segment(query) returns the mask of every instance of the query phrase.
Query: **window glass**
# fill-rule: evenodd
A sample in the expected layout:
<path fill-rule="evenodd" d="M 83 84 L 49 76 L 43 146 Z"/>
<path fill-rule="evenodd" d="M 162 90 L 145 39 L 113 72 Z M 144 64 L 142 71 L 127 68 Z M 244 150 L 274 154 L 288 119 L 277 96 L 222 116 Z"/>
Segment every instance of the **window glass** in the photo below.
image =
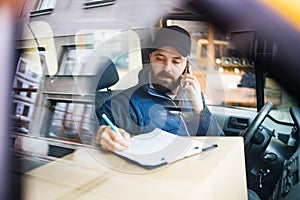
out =
<path fill-rule="evenodd" d="M 63 46 L 63 55 L 59 71 L 59 75 L 95 75 L 95 61 L 96 57 L 99 57 L 99 55 L 108 55 L 108 57 L 113 58 L 113 61 L 117 68 L 128 69 L 129 65 L 129 57 L 128 50 L 129 46 L 129 41 L 128 35 L 124 34 L 119 30 L 83 30 L 76 33 L 75 39 L 76 45 Z"/>
<path fill-rule="evenodd" d="M 11 115 L 12 123 L 12 127 L 14 128 L 19 127 L 23 127 L 27 129 L 28 129 L 30 121 L 31 120 L 34 107 L 30 102 L 26 102 L 22 100 L 22 98 L 20 99 L 14 99 L 13 102 L 12 117 Z"/>
<path fill-rule="evenodd" d="M 80 49 L 76 48 L 73 44 L 73 46 L 68 46 L 64 47 L 63 59 L 62 60 L 60 68 L 59 75 L 79 75 L 77 74 L 76 73 L 76 68 L 78 68 L 78 65 L 84 61 L 84 59 L 90 55 L 93 49 L 91 47 L 83 48 L 85 49 Z"/>
<path fill-rule="evenodd" d="M 129 59 L 130 53 L 128 53 L 130 44 L 130 38 L 133 37 L 131 34 L 136 34 L 132 32 L 128 34 L 119 30 L 95 30 L 91 32 L 80 31 L 75 37 L 76 45 L 64 46 L 63 56 L 59 72 L 59 75 L 93 75 L 94 73 L 93 67 L 90 61 L 86 62 L 86 59 L 94 59 L 95 56 L 106 55 L 111 58 L 118 69 L 124 69 L 128 72 L 130 65 Z M 139 46 L 136 47 L 139 48 Z M 91 54 L 94 53 L 94 55 Z"/>
<path fill-rule="evenodd" d="M 37 76 L 39 75 L 37 74 L 41 74 L 40 59 L 39 61 L 38 56 L 34 55 L 38 53 L 33 51 L 28 51 L 24 50 L 26 51 L 22 51 L 17 67 L 16 73 L 20 76 L 28 78 L 34 81 L 37 81 L 41 78 Z"/>
<path fill-rule="evenodd" d="M 32 94 L 31 96 L 32 92 L 28 91 L 26 97 L 31 98 L 32 96 Z M 28 88 L 31 89 L 34 87 L 31 85 L 29 85 Z"/>
<path fill-rule="evenodd" d="M 215 54 L 215 58 L 218 59 L 219 58 L 220 60 L 221 56 L 221 51 L 220 47 L 221 49 L 220 45 L 216 44 L 218 45 L 215 44 L 214 46 Z"/>
<path fill-rule="evenodd" d="M 45 21 L 35 21 L 29 23 L 24 29 L 24 35 L 18 45 L 18 51 L 19 59 L 17 63 L 13 84 L 13 89 L 12 94 L 14 107 L 12 115 L 14 126 L 24 125 L 28 128 L 31 135 L 55 138 L 59 140 L 66 140 L 74 142 L 81 142 L 86 141 L 87 145 L 91 143 L 91 138 L 94 133 L 92 122 L 95 123 L 93 107 L 94 100 L 93 96 L 94 78 L 101 62 L 99 59 L 102 55 L 108 57 L 113 61 L 117 68 L 120 79 L 120 84 L 119 88 L 125 87 L 126 88 L 137 83 L 137 74 L 141 67 L 140 39 L 134 31 L 92 29 L 82 30 L 66 36 L 54 36 L 51 27 Z M 136 73 L 131 72 L 139 67 Z M 135 79 L 131 78 L 133 75 Z"/>
<path fill-rule="evenodd" d="M 108 5 L 116 3 L 115 2 L 115 0 L 86 0 L 86 2 L 84 4 L 85 8 L 100 6 Z"/>
<path fill-rule="evenodd" d="M 273 103 L 273 108 L 270 113 L 273 118 L 280 121 L 290 122 L 292 123 L 293 121 L 289 113 L 289 110 L 291 106 L 297 107 L 297 101 L 288 94 L 273 78 L 267 75 L 266 74 L 265 82 L 264 95 L 265 101 L 269 101 Z"/>
<path fill-rule="evenodd" d="M 23 115 L 27 117 L 28 115 L 29 117 L 29 106 L 25 106 L 27 105 L 24 106 Z"/>
<path fill-rule="evenodd" d="M 87 0 L 87 2 L 92 2 L 103 3 L 111 1 L 116 1 L 114 0 Z"/>
<path fill-rule="evenodd" d="M 13 81 L 13 88 L 12 97 L 14 108 L 11 113 L 12 123 L 14 127 L 23 127 L 28 128 L 31 120 L 33 111 L 37 96 L 37 92 L 40 82 L 41 78 L 40 73 L 41 68 L 40 66 L 40 62 L 38 58 L 36 49 L 20 49 L 20 56 L 17 65 L 15 69 L 15 75 Z"/>
<path fill-rule="evenodd" d="M 25 73 L 26 64 L 21 58 L 18 66 L 18 72 L 23 73 Z"/>
<path fill-rule="evenodd" d="M 200 52 L 201 50 L 200 56 L 201 54 L 201 58 L 206 58 L 207 56 L 207 44 L 202 44 L 201 47 Z"/>
<path fill-rule="evenodd" d="M 233 93 L 232 90 L 236 89 L 241 78 L 242 72 L 234 67 L 233 66 L 230 58 L 226 51 L 229 48 L 233 45 L 222 35 L 217 31 L 207 22 L 202 22 L 179 20 L 167 20 L 167 24 L 169 25 L 173 24 L 181 26 L 188 30 L 192 39 L 192 51 L 189 59 L 192 66 L 193 74 L 196 75 L 203 91 L 207 104 L 222 105 L 234 105 L 237 98 L 228 98 L 227 92 Z M 236 103 L 240 103 L 238 99 Z"/>
<path fill-rule="evenodd" d="M 16 78 L 15 77 L 14 86 L 16 86 L 15 95 L 20 95 L 20 90 L 18 90 L 18 88 L 22 88 L 23 82 L 19 80 Z"/>
<path fill-rule="evenodd" d="M 194 61 L 194 67 L 195 71 L 200 71 L 198 79 L 202 87 L 202 90 L 205 94 L 207 104 L 235 106 L 247 108 L 256 110 L 257 107 L 255 67 L 253 62 L 249 56 L 252 49 L 251 43 L 255 33 L 249 31 L 232 33 L 228 36 L 220 34 L 219 32 L 207 23 L 189 22 L 182 20 L 167 20 L 167 24 L 177 24 L 186 28 L 190 33 L 197 46 L 196 52 L 192 52 L 190 60 Z M 278 120 L 288 122 L 292 122 L 289 112 L 290 106 L 297 106 L 297 102 L 282 88 L 272 78 L 266 75 L 265 79 L 264 100 L 272 102 L 274 106 L 271 112 L 272 117 Z M 236 44 L 244 51 L 237 51 Z M 222 84 L 217 84 L 218 80 Z M 198 26 L 194 25 L 198 23 Z"/>
<path fill-rule="evenodd" d="M 89 75 L 97 76 L 98 70 L 100 66 L 103 61 L 99 60 L 103 56 L 107 57 L 112 60 L 117 69 L 119 77 L 119 82 L 115 85 L 110 88 L 113 89 L 123 89 L 128 88 L 134 85 L 138 82 L 138 72 L 142 66 L 142 61 L 140 39 L 135 31 L 128 30 L 130 31 L 118 30 L 96 30 L 82 30 L 77 33 L 75 37 L 76 49 L 73 50 L 77 52 L 73 54 L 77 56 L 75 69 L 73 70 L 73 74 L 84 75 Z M 83 84 L 77 84 L 79 88 Z M 89 53 L 84 54 L 86 50 Z M 93 48 L 89 50 L 87 49 L 93 47 Z"/>
<path fill-rule="evenodd" d="M 44 74 L 52 76 L 58 72 L 57 49 L 55 43 L 52 29 L 48 23 L 44 21 L 30 21 L 27 25 L 23 27 L 23 32 L 19 42 L 18 40 L 16 45 L 18 49 L 21 53 L 19 61 L 20 65 L 24 62 L 28 71 L 31 71 L 30 77 L 31 75 L 34 79 L 36 75 L 40 75 Z"/>
<path fill-rule="evenodd" d="M 91 116 L 93 116 L 92 109 L 92 105 L 90 104 L 79 103 L 67 102 L 52 101 L 53 109 L 52 118 L 50 128 L 47 136 L 52 138 L 56 138 L 62 140 L 67 140 L 75 142 L 81 142 L 87 144 L 91 144 L 92 140 L 93 133 L 92 126 L 92 121 Z"/>
<path fill-rule="evenodd" d="M 55 7 L 57 0 L 39 0 L 37 5 L 36 10 L 43 10 L 51 8 L 55 8 Z"/>

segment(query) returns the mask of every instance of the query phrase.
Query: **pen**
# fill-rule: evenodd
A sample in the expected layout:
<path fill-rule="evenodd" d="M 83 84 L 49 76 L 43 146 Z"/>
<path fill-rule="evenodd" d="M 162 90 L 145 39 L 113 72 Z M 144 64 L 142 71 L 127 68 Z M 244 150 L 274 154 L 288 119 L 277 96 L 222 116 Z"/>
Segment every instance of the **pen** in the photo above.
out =
<path fill-rule="evenodd" d="M 121 134 L 109 119 L 106 115 L 106 113 L 105 115 L 103 112 L 102 117 L 105 121 L 110 127 L 120 138 L 124 139 L 123 135 Z"/>
<path fill-rule="evenodd" d="M 217 144 L 213 144 L 209 146 L 202 149 L 202 151 L 207 151 L 215 148 L 219 146 Z"/>

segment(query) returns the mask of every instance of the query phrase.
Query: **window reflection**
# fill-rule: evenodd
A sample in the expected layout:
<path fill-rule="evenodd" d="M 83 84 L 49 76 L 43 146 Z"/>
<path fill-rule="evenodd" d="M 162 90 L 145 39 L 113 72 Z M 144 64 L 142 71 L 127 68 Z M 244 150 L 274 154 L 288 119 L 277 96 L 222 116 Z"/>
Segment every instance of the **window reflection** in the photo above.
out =
<path fill-rule="evenodd" d="M 92 140 L 93 132 L 92 127 L 92 121 L 91 116 L 93 115 L 92 110 L 92 104 L 77 103 L 67 102 L 51 101 L 53 111 L 52 116 L 51 124 L 49 130 L 47 131 L 48 135 L 47 136 L 51 138 L 55 138 L 57 139 L 70 141 L 83 143 L 87 144 L 91 144 Z"/>

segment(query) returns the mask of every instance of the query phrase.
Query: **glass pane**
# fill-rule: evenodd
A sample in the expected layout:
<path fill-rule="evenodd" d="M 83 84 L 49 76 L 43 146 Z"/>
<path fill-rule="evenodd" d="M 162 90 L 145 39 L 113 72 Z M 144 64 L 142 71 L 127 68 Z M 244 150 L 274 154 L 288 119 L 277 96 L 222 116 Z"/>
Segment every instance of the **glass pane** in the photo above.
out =
<path fill-rule="evenodd" d="M 13 86 L 12 99 L 14 103 L 15 107 L 11 115 L 12 119 L 12 123 L 15 130 L 24 132 L 26 128 L 26 133 L 28 128 L 31 121 L 35 103 L 36 101 L 37 89 L 38 89 L 41 77 L 38 73 L 40 73 L 40 64 L 37 55 L 37 51 L 30 49 L 21 49 L 20 52 L 20 56 L 17 65 L 15 69 L 15 75 L 13 81 Z"/>
<path fill-rule="evenodd" d="M 51 122 L 50 131 L 48 136 L 58 138 L 64 140 L 71 140 L 77 142 L 81 142 L 85 144 L 91 144 L 92 138 L 94 132 L 92 125 L 93 125 L 92 121 L 91 116 L 93 116 L 92 110 L 92 105 L 90 104 L 77 103 L 67 102 L 57 102 L 54 108 L 54 112 L 53 117 Z"/>
<path fill-rule="evenodd" d="M 289 122 L 293 122 L 289 113 L 289 110 L 291 106 L 297 107 L 297 101 L 288 94 L 273 78 L 267 76 L 265 80 L 265 87 L 264 91 L 265 95 L 265 101 L 269 101 L 273 103 L 273 108 L 270 114 L 274 118 L 280 121 Z"/>
<path fill-rule="evenodd" d="M 38 10 L 42 10 L 46 9 L 53 8 L 55 7 L 56 3 L 57 0 L 40 0 L 40 4 L 39 5 Z"/>
<path fill-rule="evenodd" d="M 67 46 L 69 47 L 65 47 L 65 49 L 62 62 L 61 65 L 59 75 L 78 75 L 78 65 L 80 65 L 80 63 L 84 62 L 87 57 L 91 54 L 93 49 L 92 48 L 91 46 L 87 46 L 87 49 L 83 49 L 77 48 L 74 46 Z"/>
<path fill-rule="evenodd" d="M 190 56 L 191 63 L 194 67 L 193 74 L 197 76 L 199 82 L 208 104 L 221 105 L 239 106 L 255 108 L 256 106 L 255 75 L 254 66 L 250 65 L 246 56 L 237 51 L 229 36 L 222 34 L 216 29 L 208 23 L 203 23 L 181 20 L 167 20 L 168 25 L 174 24 L 182 26 L 188 30 L 192 37 L 192 52 Z"/>

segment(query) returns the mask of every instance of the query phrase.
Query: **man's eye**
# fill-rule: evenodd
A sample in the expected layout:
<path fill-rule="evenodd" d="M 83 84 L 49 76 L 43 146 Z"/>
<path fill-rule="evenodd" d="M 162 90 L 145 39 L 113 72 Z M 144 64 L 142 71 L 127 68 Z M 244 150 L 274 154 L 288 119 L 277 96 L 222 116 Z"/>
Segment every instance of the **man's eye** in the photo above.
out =
<path fill-rule="evenodd" d="M 174 60 L 173 63 L 176 64 L 180 64 L 182 62 L 179 60 Z"/>
<path fill-rule="evenodd" d="M 163 60 L 163 57 L 156 57 L 156 60 L 161 61 Z"/>

